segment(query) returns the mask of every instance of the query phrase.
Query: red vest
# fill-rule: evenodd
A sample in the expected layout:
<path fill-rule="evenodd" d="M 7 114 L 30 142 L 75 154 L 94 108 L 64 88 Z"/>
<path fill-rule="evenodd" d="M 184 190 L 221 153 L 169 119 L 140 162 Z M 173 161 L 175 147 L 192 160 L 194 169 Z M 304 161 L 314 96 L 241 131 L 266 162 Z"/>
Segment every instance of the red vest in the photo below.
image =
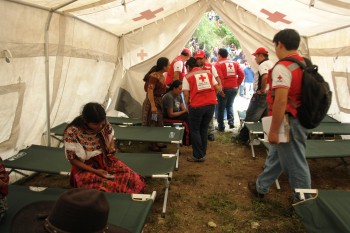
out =
<path fill-rule="evenodd" d="M 187 74 L 185 78 L 186 78 L 189 84 L 190 88 L 190 106 L 193 107 L 200 107 L 215 104 L 217 104 L 216 97 L 216 95 L 213 83 L 213 78 L 211 72 L 206 70 L 195 67 L 191 72 Z"/>
<path fill-rule="evenodd" d="M 225 59 L 216 63 L 215 66 L 218 72 L 218 74 L 221 79 L 222 85 L 224 89 L 232 88 L 236 88 L 240 85 L 244 78 L 244 74 L 237 63 L 227 59 Z"/>
<path fill-rule="evenodd" d="M 290 70 L 292 76 L 292 80 L 289 88 L 288 95 L 288 101 L 287 103 L 285 112 L 289 112 L 292 116 L 296 118 L 297 116 L 297 109 L 295 108 L 290 100 L 291 100 L 297 105 L 295 106 L 300 106 L 301 104 L 301 95 L 302 75 L 302 71 L 300 67 L 294 63 L 290 61 L 281 61 L 275 64 L 275 66 L 278 64 L 282 64 Z M 272 73 L 274 66 L 273 68 L 269 70 L 268 74 L 267 81 L 269 85 L 269 90 L 267 94 L 267 98 L 266 99 L 269 105 L 269 115 L 272 115 L 272 108 L 274 101 L 274 90 L 272 87 Z M 300 61 L 304 61 L 304 59 L 298 55 L 294 55 L 292 56 Z"/>
<path fill-rule="evenodd" d="M 208 62 L 205 62 L 204 66 L 203 67 L 204 70 L 208 70 L 208 71 L 212 72 L 212 64 Z"/>
<path fill-rule="evenodd" d="M 186 75 L 186 68 L 184 62 L 181 58 L 181 56 L 178 56 L 171 62 L 169 70 L 167 73 L 166 77 L 165 84 L 169 86 L 173 82 L 174 72 L 174 64 L 178 61 L 182 61 L 183 65 L 182 72 L 181 70 L 179 77 L 179 79 L 181 82 Z"/>

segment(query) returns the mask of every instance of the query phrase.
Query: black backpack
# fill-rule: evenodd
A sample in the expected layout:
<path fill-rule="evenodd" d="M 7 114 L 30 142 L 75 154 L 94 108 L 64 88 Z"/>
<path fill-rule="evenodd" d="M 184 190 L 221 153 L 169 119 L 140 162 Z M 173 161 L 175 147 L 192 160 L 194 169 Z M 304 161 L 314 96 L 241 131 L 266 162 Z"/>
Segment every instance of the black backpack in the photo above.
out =
<path fill-rule="evenodd" d="M 289 99 L 293 106 L 297 108 L 298 112 L 298 118 L 302 126 L 308 129 L 312 129 L 318 126 L 326 115 L 328 111 L 331 104 L 332 97 L 332 93 L 330 90 L 329 85 L 324 79 L 318 72 L 318 66 L 312 64 L 310 60 L 304 58 L 306 65 L 294 58 L 290 57 L 287 57 L 280 60 L 281 61 L 290 61 L 296 63 L 303 70 L 302 83 L 302 89 L 301 106 L 297 106 L 293 101 Z"/>

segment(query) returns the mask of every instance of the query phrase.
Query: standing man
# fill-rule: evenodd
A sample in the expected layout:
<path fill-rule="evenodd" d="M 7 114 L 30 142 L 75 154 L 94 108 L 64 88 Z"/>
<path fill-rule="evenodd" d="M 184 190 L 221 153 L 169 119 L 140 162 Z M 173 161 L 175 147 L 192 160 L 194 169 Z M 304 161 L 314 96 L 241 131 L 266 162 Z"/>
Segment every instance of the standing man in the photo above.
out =
<path fill-rule="evenodd" d="M 167 73 L 166 78 L 166 85 L 169 87 L 173 81 L 178 80 L 183 81 L 183 78 L 186 76 L 187 72 L 186 68 L 185 63 L 190 57 L 191 56 L 191 52 L 188 48 L 184 48 L 179 56 L 178 56 L 171 62 L 169 70 Z"/>
<path fill-rule="evenodd" d="M 268 112 L 268 106 L 266 100 L 267 92 L 268 88 L 267 81 L 268 71 L 273 68 L 273 63 L 269 59 L 268 51 L 264 48 L 260 47 L 251 55 L 255 56 L 255 60 L 258 65 L 258 72 L 255 74 L 253 86 L 255 92 L 250 100 L 250 102 L 246 112 L 246 116 L 245 121 L 248 122 L 255 122 L 260 121 L 262 117 L 267 116 Z M 237 139 L 241 142 L 245 144 L 249 144 L 249 131 L 247 127 L 243 127 L 240 131 Z"/>
<path fill-rule="evenodd" d="M 245 91 L 245 95 L 250 97 L 253 93 L 254 92 L 253 88 L 254 76 L 254 72 L 251 67 L 249 63 L 245 62 L 245 67 L 243 71 L 244 71 L 245 76 L 244 83 Z"/>
<path fill-rule="evenodd" d="M 297 188 L 311 189 L 311 178 L 308 164 L 305 157 L 306 141 L 306 129 L 301 126 L 297 117 L 298 111 L 292 101 L 298 106 L 302 105 L 301 100 L 302 70 L 296 63 L 288 61 L 279 61 L 269 73 L 268 78 L 269 89 L 267 99 L 269 106 L 269 115 L 273 115 L 270 130 L 268 136 L 268 140 L 271 145 L 269 151 L 265 164 L 263 172 L 259 175 L 255 183 L 251 181 L 248 185 L 250 191 L 257 199 L 262 199 L 276 179 L 277 179 L 283 171 L 288 177 L 289 183 L 293 190 Z M 293 29 L 283 29 L 274 36 L 273 40 L 277 57 L 280 59 L 287 57 L 292 57 L 300 61 L 305 62 L 303 58 L 297 52 L 300 42 L 300 35 Z M 285 115 L 289 117 L 290 139 L 289 143 L 279 143 L 278 132 L 279 128 Z M 297 202 L 299 197 L 294 192 L 293 202 Z"/>
<path fill-rule="evenodd" d="M 228 59 L 228 52 L 225 48 L 221 48 L 218 52 L 218 61 L 215 65 L 222 83 L 224 95 L 224 97 L 218 95 L 218 131 L 224 132 L 225 128 L 224 121 L 224 112 L 226 109 L 228 122 L 230 129 L 234 128 L 233 104 L 236 94 L 237 96 L 238 89 L 244 78 L 244 74 L 238 63 Z"/>
<path fill-rule="evenodd" d="M 201 69 L 198 64 L 203 65 L 200 61 L 197 62 L 195 58 L 190 58 L 186 64 L 190 72 L 186 76 L 183 81 L 183 88 L 186 104 L 189 108 L 189 121 L 191 133 L 191 140 L 193 152 L 192 156 L 188 157 L 186 161 L 193 162 L 201 162 L 205 161 L 207 146 L 207 136 L 209 123 L 213 116 L 214 110 L 214 106 L 217 102 L 215 92 L 220 89 L 216 80 L 209 71 Z"/>
<path fill-rule="evenodd" d="M 194 57 L 197 61 L 197 63 L 201 69 L 208 70 L 216 80 L 217 81 L 220 88 L 220 89 L 219 93 L 223 93 L 222 90 L 221 81 L 219 77 L 216 68 L 207 60 L 210 58 L 210 54 L 206 54 L 203 50 L 198 50 L 194 55 Z M 214 114 L 209 124 L 208 133 L 208 139 L 209 141 L 213 141 L 215 140 L 214 131 L 215 131 L 214 124 Z"/>

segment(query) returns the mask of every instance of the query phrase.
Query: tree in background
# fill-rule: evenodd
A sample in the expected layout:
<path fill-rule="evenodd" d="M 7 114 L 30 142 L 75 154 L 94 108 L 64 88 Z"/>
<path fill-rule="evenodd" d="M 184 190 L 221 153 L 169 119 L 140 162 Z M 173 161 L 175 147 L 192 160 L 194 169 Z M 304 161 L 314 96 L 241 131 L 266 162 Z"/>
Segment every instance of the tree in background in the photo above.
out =
<path fill-rule="evenodd" d="M 235 60 L 240 58 L 241 55 L 237 55 L 235 52 L 236 50 L 240 50 L 240 44 L 238 40 L 234 36 L 227 26 L 223 22 L 220 18 L 213 10 L 204 14 L 197 28 L 192 37 L 186 45 L 193 51 L 200 49 L 202 49 L 209 53 L 213 56 L 215 56 L 218 48 L 226 48 L 229 50 L 230 58 Z"/>

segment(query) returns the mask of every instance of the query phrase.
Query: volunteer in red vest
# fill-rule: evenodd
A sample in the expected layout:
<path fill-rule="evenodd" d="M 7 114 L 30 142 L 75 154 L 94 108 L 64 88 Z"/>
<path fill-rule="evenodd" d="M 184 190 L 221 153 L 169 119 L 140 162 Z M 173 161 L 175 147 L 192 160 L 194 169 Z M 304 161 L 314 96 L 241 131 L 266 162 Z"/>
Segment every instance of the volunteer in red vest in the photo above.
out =
<path fill-rule="evenodd" d="M 168 87 L 170 86 L 173 81 L 178 80 L 182 81 L 186 74 L 187 74 L 187 70 L 185 64 L 185 62 L 189 59 L 191 55 L 191 51 L 187 48 L 184 48 L 179 56 L 178 56 L 171 62 L 169 70 L 167 73 L 165 82 Z"/>
<path fill-rule="evenodd" d="M 207 134 L 209 123 L 212 118 L 214 111 L 214 105 L 217 103 L 216 98 L 216 93 L 220 88 L 216 80 L 209 71 L 199 68 L 199 65 L 203 67 L 204 63 L 200 64 L 196 59 L 191 57 L 186 64 L 190 72 L 186 76 L 183 81 L 183 88 L 186 104 L 189 108 L 189 121 L 191 132 L 191 138 L 193 153 L 191 156 L 186 159 L 191 162 L 201 162 L 205 161 L 207 146 Z"/>
<path fill-rule="evenodd" d="M 267 96 L 269 114 L 272 118 L 270 129 L 268 133 L 268 140 L 271 145 L 265 163 L 263 172 L 257 178 L 256 182 L 250 182 L 248 186 L 251 192 L 255 198 L 262 199 L 269 190 L 270 187 L 280 175 L 283 171 L 287 175 L 290 186 L 293 191 L 298 188 L 301 189 L 311 189 L 311 178 L 309 168 L 305 156 L 307 132 L 301 125 L 297 117 L 299 113 L 290 100 L 292 100 L 299 107 L 301 103 L 302 70 L 297 64 L 290 61 L 280 61 L 269 71 L 268 78 L 269 90 Z M 280 59 L 288 57 L 292 57 L 304 63 L 304 59 L 297 52 L 300 42 L 300 35 L 293 29 L 283 29 L 274 36 L 273 40 L 277 57 Z M 280 143 L 279 138 L 279 129 L 283 121 L 287 116 L 289 124 L 289 142 L 285 143 Z M 294 203 L 299 201 L 299 196 L 294 192 L 293 197 Z"/>
<path fill-rule="evenodd" d="M 208 58 L 210 57 L 209 53 L 208 56 L 203 50 L 199 50 L 194 54 L 194 58 L 196 58 L 197 62 L 197 64 L 201 64 L 200 67 L 202 69 L 210 71 L 212 75 L 216 80 L 220 86 L 221 88 L 220 93 L 222 93 L 221 81 L 219 77 L 216 69 L 215 66 L 208 62 Z M 213 141 L 215 140 L 214 131 L 215 133 L 214 122 L 214 117 L 213 115 L 212 119 L 209 124 L 208 133 L 208 139 L 209 141 Z"/>
<path fill-rule="evenodd" d="M 224 112 L 226 109 L 228 123 L 230 128 L 234 128 L 234 120 L 233 107 L 233 103 L 238 91 L 240 85 L 244 79 L 244 73 L 237 62 L 232 61 L 228 59 L 228 52 L 225 48 L 221 48 L 218 52 L 218 61 L 215 65 L 217 71 L 222 83 L 224 95 L 224 97 L 219 95 L 217 96 L 218 100 L 218 131 L 224 132 L 225 128 L 224 119 Z"/>

